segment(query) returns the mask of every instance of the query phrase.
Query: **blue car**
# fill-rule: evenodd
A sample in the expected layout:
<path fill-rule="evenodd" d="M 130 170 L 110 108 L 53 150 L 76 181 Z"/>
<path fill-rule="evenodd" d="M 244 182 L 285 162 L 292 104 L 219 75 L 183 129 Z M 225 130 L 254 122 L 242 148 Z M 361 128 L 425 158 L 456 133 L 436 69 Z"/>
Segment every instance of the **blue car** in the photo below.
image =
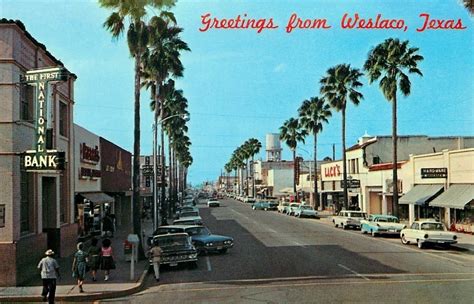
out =
<path fill-rule="evenodd" d="M 375 236 L 384 234 L 388 235 L 392 234 L 393 235 L 399 235 L 401 230 L 406 227 L 404 224 L 400 223 L 398 218 L 394 216 L 389 215 L 371 214 L 367 219 L 361 220 L 361 231 L 363 234 L 368 233 L 375 237 Z"/>

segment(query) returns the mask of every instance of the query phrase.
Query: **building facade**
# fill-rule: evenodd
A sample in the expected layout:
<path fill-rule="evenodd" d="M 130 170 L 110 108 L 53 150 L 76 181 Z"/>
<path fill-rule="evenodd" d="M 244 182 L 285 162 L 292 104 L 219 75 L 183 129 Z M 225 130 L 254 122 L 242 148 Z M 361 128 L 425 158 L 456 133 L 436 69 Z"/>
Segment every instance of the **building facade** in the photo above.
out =
<path fill-rule="evenodd" d="M 76 76 L 65 70 L 63 64 L 47 51 L 46 47 L 32 37 L 20 21 L 0 19 L 0 98 L 1 102 L 0 123 L 0 209 L 0 285 L 9 286 L 21 284 L 37 273 L 31 271 L 47 249 L 53 249 L 58 256 L 67 256 L 74 250 L 78 228 L 74 218 L 74 191 L 73 126 L 74 84 Z M 59 74 L 45 74 L 48 67 L 60 70 L 66 77 L 59 79 Z M 43 80 L 49 78 L 44 76 L 53 76 L 55 81 Z M 59 157 L 63 158 L 59 167 Z M 38 73 L 28 75 L 32 71 Z M 26 81 L 36 81 L 27 84 Z"/>

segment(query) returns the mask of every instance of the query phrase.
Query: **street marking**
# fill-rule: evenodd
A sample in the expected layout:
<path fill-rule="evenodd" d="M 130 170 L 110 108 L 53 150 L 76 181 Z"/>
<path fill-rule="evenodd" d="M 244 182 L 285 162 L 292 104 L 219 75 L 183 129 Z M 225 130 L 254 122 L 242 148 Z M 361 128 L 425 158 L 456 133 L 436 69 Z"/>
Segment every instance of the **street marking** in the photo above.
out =
<path fill-rule="evenodd" d="M 370 280 L 370 279 L 360 274 L 344 265 L 340 264 L 338 264 L 338 266 L 353 273 L 358 276 L 365 279 L 366 280 Z"/>
<path fill-rule="evenodd" d="M 266 285 L 262 285 L 222 287 L 193 288 L 189 289 L 179 289 L 179 293 L 188 292 L 195 292 L 217 290 L 253 289 L 274 288 L 297 287 L 311 286 L 326 285 L 347 285 L 370 284 L 402 284 L 407 283 L 411 284 L 416 283 L 423 283 L 446 282 L 451 282 L 474 281 L 474 278 L 468 278 L 464 279 L 460 278 L 461 279 L 427 279 L 411 280 L 385 281 L 377 281 L 373 280 L 367 281 L 360 281 L 330 282 L 320 282 L 304 283 L 284 284 Z M 177 289 L 171 289 L 169 290 L 158 290 L 157 293 L 171 293 L 169 292 L 176 293 Z M 162 289 L 167 285 L 159 285 L 157 289 Z"/>
<path fill-rule="evenodd" d="M 212 271 L 210 260 L 208 256 L 206 256 L 206 260 L 207 268 L 209 272 Z"/>

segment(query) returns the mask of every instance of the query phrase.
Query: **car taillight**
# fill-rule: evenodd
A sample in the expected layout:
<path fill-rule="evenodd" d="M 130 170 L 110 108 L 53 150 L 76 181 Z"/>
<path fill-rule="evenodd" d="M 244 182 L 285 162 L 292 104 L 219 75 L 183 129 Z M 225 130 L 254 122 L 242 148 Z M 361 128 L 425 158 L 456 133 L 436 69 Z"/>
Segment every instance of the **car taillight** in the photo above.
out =
<path fill-rule="evenodd" d="M 426 239 L 430 236 L 427 234 L 425 234 L 424 237 Z"/>

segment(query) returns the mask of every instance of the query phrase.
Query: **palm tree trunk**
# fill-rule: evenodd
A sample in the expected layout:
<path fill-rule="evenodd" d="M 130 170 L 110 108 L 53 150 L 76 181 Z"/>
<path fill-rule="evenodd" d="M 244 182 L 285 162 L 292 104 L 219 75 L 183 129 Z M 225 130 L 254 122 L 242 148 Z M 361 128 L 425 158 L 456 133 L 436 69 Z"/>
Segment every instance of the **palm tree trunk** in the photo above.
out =
<path fill-rule="evenodd" d="M 162 216 L 164 224 L 165 225 L 167 225 L 167 214 L 166 209 L 167 211 L 166 192 L 166 181 L 165 177 L 166 163 L 165 159 L 164 138 L 164 131 L 162 126 L 160 129 L 161 151 L 161 162 L 160 160 L 161 168 L 161 179 L 160 177 L 161 183 L 161 197 L 160 201 L 161 201 Z M 163 118 L 163 107 L 161 107 L 161 121 Z"/>
<path fill-rule="evenodd" d="M 344 208 L 348 210 L 348 197 L 347 180 L 347 176 L 346 151 L 346 147 L 345 130 L 346 122 L 345 109 L 346 111 L 345 105 L 342 109 L 342 145 L 343 165 L 343 182 L 344 204 Z"/>
<path fill-rule="evenodd" d="M 397 98 L 395 92 L 394 97 L 392 104 L 392 146 L 393 152 L 392 150 L 393 156 L 393 190 L 392 203 L 394 215 L 398 217 L 399 216 L 398 193 L 398 187 L 397 164 Z"/>
<path fill-rule="evenodd" d="M 139 181 L 140 183 L 140 69 L 141 65 L 139 53 L 135 53 L 135 82 L 134 105 L 134 148 L 133 171 L 133 208 L 132 212 L 133 216 L 133 233 L 141 236 L 141 211 L 140 188 Z"/>
<path fill-rule="evenodd" d="M 168 169 L 168 207 L 168 214 L 171 219 L 172 215 L 171 210 L 172 208 L 172 197 L 173 199 L 172 190 L 173 186 L 172 173 L 172 152 L 171 141 L 171 137 L 172 136 L 168 135 L 168 160 L 169 164 Z"/>
<path fill-rule="evenodd" d="M 246 174 L 245 178 L 246 184 L 246 195 L 248 198 L 249 194 L 249 159 L 247 159 L 246 164 Z"/>
<path fill-rule="evenodd" d="M 252 196 L 255 200 L 256 198 L 256 193 L 255 180 L 255 176 L 254 159 L 254 155 L 252 155 L 252 168 L 251 172 L 252 180 Z"/>
<path fill-rule="evenodd" d="M 295 201 L 298 201 L 298 194 L 296 190 L 296 157 L 296 148 L 292 150 L 293 154 L 293 187 L 293 191 L 295 194 Z"/>
<path fill-rule="evenodd" d="M 317 166 L 317 130 L 313 131 L 314 137 L 314 197 L 313 201 L 314 205 L 313 205 L 315 209 L 318 209 L 318 206 L 320 210 L 322 210 L 322 206 L 320 206 L 319 201 L 319 197 L 317 179 L 318 181 Z M 310 178 L 311 180 L 311 175 Z"/>

